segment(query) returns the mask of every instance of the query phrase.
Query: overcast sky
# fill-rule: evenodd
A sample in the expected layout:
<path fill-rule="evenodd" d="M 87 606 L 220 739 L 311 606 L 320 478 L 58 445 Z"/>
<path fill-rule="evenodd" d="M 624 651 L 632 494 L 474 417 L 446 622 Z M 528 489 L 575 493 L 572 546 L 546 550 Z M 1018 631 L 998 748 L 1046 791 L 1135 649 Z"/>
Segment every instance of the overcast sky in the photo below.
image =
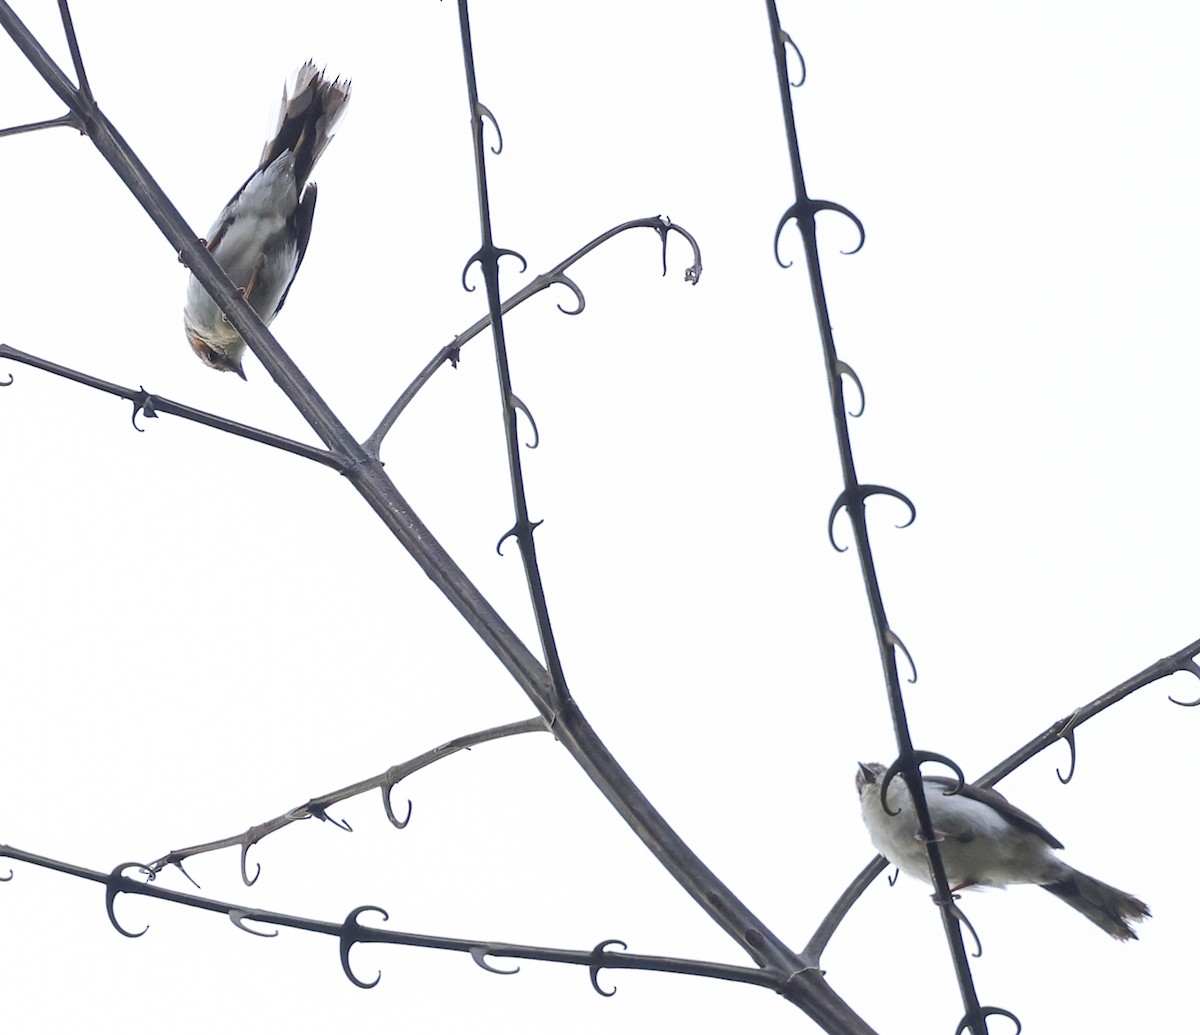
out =
<path fill-rule="evenodd" d="M 690 254 L 673 240 L 664 279 L 657 237 L 645 230 L 611 242 L 572 271 L 589 302 L 577 318 L 562 288 L 541 295 L 505 319 L 515 382 L 543 437 L 524 468 L 550 606 L 570 687 L 599 734 L 680 834 L 769 927 L 798 949 L 872 852 L 853 793 L 855 761 L 894 758 L 895 744 L 856 561 L 829 548 L 824 523 L 842 482 L 798 234 L 783 235 L 792 270 L 774 264 L 771 235 L 793 197 L 765 10 L 758 4 L 516 2 L 472 10 L 481 100 L 498 116 L 506 148 L 488 164 L 497 242 L 528 257 L 529 274 L 501 266 L 506 295 L 615 223 L 662 212 L 697 235 L 705 258 L 699 286 L 683 282 Z M 1197 504 L 1196 26 L 1178 5 L 783 3 L 780 17 L 807 59 L 809 82 L 793 95 L 810 193 L 848 205 L 867 225 L 865 249 L 836 214 L 820 218 L 828 300 L 840 351 L 866 384 L 867 413 L 850 427 L 861 477 L 906 491 L 919 513 L 909 530 L 889 500 L 868 505 L 885 603 L 921 674 L 907 693 L 914 740 L 978 775 L 1055 720 L 1199 635 Z M 329 469 L 167 416 L 131 428 L 127 404 L 7 362 L 16 384 L 0 392 L 5 702 L 0 731 L 0 842 L 101 870 L 233 833 L 467 732 L 535 714 L 520 690 L 347 484 Z M 353 80 L 353 103 L 315 174 L 321 188 L 312 244 L 275 334 L 352 430 L 362 438 L 431 355 L 484 311 L 458 278 L 479 237 L 457 15 L 453 4 L 110 3 L 74 11 L 97 101 L 200 235 L 255 164 L 284 79 L 308 57 Z M 662 974 L 606 973 L 619 994 L 600 1000 L 580 969 L 527 963 L 516 978 L 487 975 L 462 955 L 374 945 L 354 949 L 356 972 L 381 984 L 362 992 L 341 976 L 334 940 L 296 932 L 250 939 L 221 917 L 131 897 L 116 905 L 135 942 L 111 930 L 99 887 L 19 863 L 0 891 L 0 957 L 8 1031 L 365 1032 L 813 1031 L 806 1017 L 767 991 Z M 188 869 L 211 897 L 337 921 L 358 904 L 386 907 L 396 930 L 581 949 L 618 937 L 633 950 L 746 963 L 736 946 L 679 890 L 550 736 L 534 735 L 484 746 L 428 769 L 396 790 L 415 804 L 409 829 L 393 831 L 373 794 L 335 809 L 354 834 L 310 820 L 251 849 L 263 877 L 244 889 L 233 850 L 195 860 Z M 1076 779 L 1065 788 L 1066 747 L 1051 748 L 1000 788 L 1065 842 L 1068 862 L 1149 902 L 1140 942 L 1121 946 L 1034 887 L 964 897 L 985 947 L 974 968 L 981 1000 L 1016 1012 L 1030 1033 L 1169 1028 L 1190 1014 L 1200 893 L 1191 870 L 1199 844 L 1191 785 L 1200 717 L 1165 700 L 1200 698 L 1200 683 L 1179 674 L 1083 727 Z M 247 383 L 202 367 L 181 331 L 187 270 L 87 140 L 65 129 L 1 140 L 0 342 L 298 439 L 316 440 L 251 356 Z M 513 627 L 536 646 L 517 550 L 493 550 L 512 518 L 491 344 L 481 337 L 429 385 L 386 441 L 382 457 L 402 493 Z M 917 881 L 871 887 L 823 957 L 831 985 L 882 1033 L 952 1033 L 962 1013 L 937 912 Z M 0 125 L 54 117 L 61 106 L 7 40 L 0 40 Z M 21 0 L 16 9 L 65 69 L 71 67 L 51 0 Z"/>

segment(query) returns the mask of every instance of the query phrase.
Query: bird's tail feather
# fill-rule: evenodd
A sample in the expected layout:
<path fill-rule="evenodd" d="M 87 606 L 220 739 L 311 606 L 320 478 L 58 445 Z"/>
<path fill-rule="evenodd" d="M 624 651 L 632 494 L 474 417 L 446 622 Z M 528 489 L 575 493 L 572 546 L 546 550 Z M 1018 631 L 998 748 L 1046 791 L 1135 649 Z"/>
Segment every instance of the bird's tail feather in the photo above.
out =
<path fill-rule="evenodd" d="M 306 183 L 313 168 L 331 139 L 350 96 L 350 84 L 348 80 L 326 78 L 325 73 L 310 61 L 304 64 L 285 87 L 274 129 L 264 149 L 259 168 L 265 168 L 285 151 L 290 150 L 295 158 L 297 181 L 301 186 Z"/>
<path fill-rule="evenodd" d="M 1119 940 L 1137 939 L 1137 935 L 1130 926 L 1130 922 L 1139 922 L 1151 915 L 1148 907 L 1139 899 L 1073 869 L 1064 879 L 1042 886 L 1081 913 L 1111 936 Z"/>

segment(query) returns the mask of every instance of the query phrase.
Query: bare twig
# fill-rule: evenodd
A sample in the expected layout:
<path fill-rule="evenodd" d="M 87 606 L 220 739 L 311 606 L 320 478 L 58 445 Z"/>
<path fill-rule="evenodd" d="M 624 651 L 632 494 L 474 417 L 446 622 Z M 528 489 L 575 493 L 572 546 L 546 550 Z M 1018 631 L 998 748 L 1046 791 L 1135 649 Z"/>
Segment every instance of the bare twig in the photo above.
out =
<path fill-rule="evenodd" d="M 347 467 L 342 459 L 329 451 L 231 420 L 148 392 L 143 388 L 134 390 L 32 355 L 0 342 L 0 356 L 75 382 L 128 401 L 133 404 L 132 422 L 137 431 L 145 430 L 137 426 L 136 419 L 140 414 L 153 419 L 161 413 L 167 413 L 313 460 L 340 471 Z M 10 378 L 3 386 L 13 384 Z"/>
<path fill-rule="evenodd" d="M 685 281 L 697 284 L 702 268 L 698 243 L 688 231 L 660 215 L 625 222 L 596 237 L 550 270 L 536 277 L 528 284 L 502 303 L 500 311 L 505 314 L 540 292 L 558 283 L 573 291 L 577 306 L 570 310 L 557 306 L 564 314 L 573 316 L 582 313 L 586 303 L 582 292 L 576 283 L 565 275 L 565 271 L 586 255 L 617 235 L 633 228 L 650 228 L 659 233 L 663 244 L 663 271 L 666 275 L 666 241 L 669 231 L 676 231 L 691 244 L 694 262 L 685 272 Z M 403 411 L 439 368 L 448 361 L 456 366 L 462 346 L 491 325 L 490 312 L 459 334 L 436 354 L 393 405 L 364 445 L 369 455 L 378 458 L 382 441 Z"/>
<path fill-rule="evenodd" d="M 980 1006 L 958 920 L 961 915 L 954 904 L 925 797 L 920 768 L 923 761 L 942 761 L 962 776 L 956 764 L 942 755 L 914 748 L 898 676 L 897 651 L 912 657 L 888 622 L 874 562 L 865 515 L 865 501 L 872 495 L 888 495 L 901 501 L 910 512 L 905 526 L 915 519 L 915 507 L 905 495 L 889 487 L 859 482 L 851 446 L 843 379 L 849 375 L 861 392 L 861 383 L 837 353 L 826 299 L 816 235 L 816 214 L 830 210 L 850 218 L 860 234 L 856 252 L 866 240 L 862 223 L 848 208 L 835 202 L 811 198 L 806 189 L 787 69 L 787 46 L 796 46 L 780 25 L 775 0 L 766 0 L 791 167 L 795 198 L 780 220 L 775 233 L 776 259 L 784 266 L 777 247 L 785 224 L 794 219 L 802 237 L 809 281 L 825 363 L 843 483 L 829 518 L 830 540 L 837 511 L 844 509 L 850 520 L 862 578 L 868 601 L 898 748 L 898 759 L 883 780 L 883 794 L 891 777 L 902 773 L 911 795 L 921 837 L 927 847 L 931 878 L 965 1011 L 960 1030 L 968 1026 L 975 1035 L 987 1035 L 987 1014 L 1008 1012 L 995 1007 Z"/>
<path fill-rule="evenodd" d="M 483 136 L 485 116 L 499 130 L 493 115 L 479 100 L 467 0 L 457 0 L 471 121 L 481 240 L 480 247 L 468 261 L 463 271 L 463 286 L 467 291 L 466 274 L 471 265 L 478 262 L 484 279 L 500 389 L 505 437 L 515 518 L 513 526 L 499 539 L 515 538 L 518 544 L 542 650 L 549 677 L 549 691 L 555 716 L 571 699 L 553 630 L 536 551 L 534 532 L 540 521 L 533 522 L 529 515 L 517 428 L 518 408 L 533 418 L 513 392 L 505 337 L 499 281 L 499 259 L 507 255 L 520 260 L 523 272 L 527 265 L 525 259 L 513 250 L 499 247 L 494 243 Z M 498 156 L 501 144 L 493 150 Z"/>
<path fill-rule="evenodd" d="M 642 970 L 684 974 L 751 984 L 782 991 L 788 978 L 759 968 L 675 957 L 609 952 L 609 946 L 626 944 L 616 939 L 606 939 L 588 951 L 392 931 L 360 924 L 357 919 L 365 912 L 377 912 L 387 921 L 388 913 L 376 906 L 358 906 L 340 923 L 252 908 L 162 887 L 155 883 L 138 881 L 125 875 L 125 870 L 134 869 L 154 880 L 149 868 L 137 863 L 122 863 L 107 873 L 38 855 L 7 845 L 0 845 L 0 856 L 105 885 L 106 907 L 110 922 L 119 933 L 133 939 L 146 933 L 148 926 L 136 933 L 121 926 L 115 915 L 115 900 L 120 893 L 141 896 L 226 915 L 240 931 L 264 937 L 274 937 L 279 931 L 261 931 L 246 926 L 247 920 L 339 938 L 342 967 L 348 979 L 361 988 L 373 987 L 381 978 L 366 983 L 355 976 L 349 964 L 349 950 L 358 943 L 378 943 L 438 949 L 466 953 L 483 969 L 494 974 L 515 974 L 519 968 L 504 971 L 488 964 L 487 957 L 514 958 L 588 966 L 593 986 L 601 995 L 612 995 L 597 984 L 600 969 Z"/>
<path fill-rule="evenodd" d="M 261 870 L 257 863 L 255 876 L 251 879 L 245 866 L 248 849 L 267 836 L 296 822 L 312 818 L 327 820 L 348 831 L 349 825 L 329 817 L 327 813 L 330 806 L 376 789 L 382 792 L 383 804 L 387 817 L 394 826 L 402 829 L 411 817 L 412 803 L 408 802 L 408 813 L 403 821 L 397 819 L 392 808 L 391 793 L 396 784 L 406 777 L 435 762 L 459 752 L 489 741 L 526 733 L 547 731 L 543 718 L 537 717 L 461 736 L 389 769 L 378 775 L 315 798 L 275 818 L 254 826 L 240 834 L 170 852 L 147 865 L 146 869 L 154 875 L 171 864 L 183 871 L 183 861 L 194 856 L 236 846 L 241 847 L 241 876 L 247 887 L 254 884 Z"/>
<path fill-rule="evenodd" d="M 83 131 L 81 122 L 72 112 L 54 119 L 42 120 L 37 122 L 24 124 L 0 129 L 0 137 L 4 137 L 34 132 L 49 128 L 68 127 L 76 129 L 82 133 Z"/>

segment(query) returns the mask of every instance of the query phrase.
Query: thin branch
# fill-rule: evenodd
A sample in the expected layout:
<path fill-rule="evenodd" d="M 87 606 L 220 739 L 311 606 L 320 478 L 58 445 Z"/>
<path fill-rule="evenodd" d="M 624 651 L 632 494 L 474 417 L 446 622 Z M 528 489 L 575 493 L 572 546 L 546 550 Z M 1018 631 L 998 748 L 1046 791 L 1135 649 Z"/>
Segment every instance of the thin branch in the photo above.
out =
<path fill-rule="evenodd" d="M 650 228 L 658 232 L 663 241 L 664 277 L 666 273 L 666 236 L 671 230 L 680 234 L 691 244 L 694 262 L 685 272 L 685 281 L 697 284 L 702 268 L 699 246 L 694 237 L 684 228 L 659 215 L 625 222 L 598 236 L 547 272 L 535 277 L 530 283 L 503 302 L 499 311 L 504 315 L 538 293 L 556 284 L 564 285 L 575 294 L 576 308 L 569 310 L 558 307 L 565 315 L 579 315 L 585 308 L 585 299 L 577 284 L 565 275 L 565 271 L 586 255 L 617 235 L 633 228 Z M 369 455 L 378 458 L 383 439 L 407 406 L 441 366 L 448 361 L 456 366 L 463 345 L 492 325 L 490 312 L 459 334 L 435 355 L 393 405 L 373 433 L 363 444 Z"/>
<path fill-rule="evenodd" d="M 134 390 L 32 355 L 0 342 L 0 358 L 9 359 L 129 401 L 133 404 L 133 425 L 139 431 L 145 430 L 137 426 L 136 419 L 140 414 L 153 419 L 161 413 L 167 413 L 312 460 L 340 471 L 346 468 L 345 462 L 331 452 L 213 414 L 148 392 L 143 388 Z M 1 385 L 5 387 L 12 384 L 12 377 Z"/>
<path fill-rule="evenodd" d="M 1025 763 L 1058 741 L 1073 738 L 1074 733 L 1082 724 L 1121 701 L 1136 691 L 1170 675 L 1185 671 L 1200 678 L 1195 659 L 1200 653 L 1200 638 L 1178 651 L 1159 660 L 1049 727 L 973 782 L 978 786 L 991 787 Z"/>
<path fill-rule="evenodd" d="M 866 237 L 861 221 L 847 208 L 835 202 L 813 199 L 806 190 L 787 68 L 787 45 L 796 46 L 781 27 L 775 0 L 766 0 L 794 188 L 795 200 L 778 223 L 775 237 L 776 259 L 783 265 L 778 253 L 779 238 L 787 221 L 794 220 L 801 234 L 826 371 L 843 484 L 829 520 L 830 536 L 837 511 L 844 508 L 850 520 L 862 579 L 866 591 L 898 747 L 898 760 L 884 781 L 884 788 L 895 771 L 903 774 L 911 796 L 919 830 L 928 852 L 931 879 L 965 1010 L 963 1026 L 969 1026 L 975 1035 L 987 1035 L 986 1015 L 997 1008 L 980 1006 L 959 922 L 924 793 L 920 767 L 922 761 L 943 761 L 958 769 L 947 757 L 914 749 L 899 680 L 896 650 L 909 654 L 889 624 L 883 602 L 865 518 L 865 502 L 870 495 L 887 495 L 900 499 L 909 509 L 908 525 L 915 519 L 915 508 L 905 495 L 887 487 L 859 482 L 850 441 L 843 377 L 847 367 L 837 354 L 824 287 L 816 234 L 816 214 L 832 210 L 848 217 L 859 231 L 858 251 Z"/>
<path fill-rule="evenodd" d="M 171 889 L 125 876 L 127 868 L 146 873 L 149 869 L 136 863 L 124 863 L 106 873 L 32 853 L 7 845 L 0 845 L 0 856 L 105 885 L 107 913 L 116 931 L 128 937 L 140 937 L 149 927 L 134 933 L 120 926 L 114 911 L 115 898 L 121 894 L 141 896 L 229 916 L 234 925 L 250 934 L 271 937 L 279 932 L 263 932 L 245 926 L 247 920 L 339 938 L 344 973 L 359 987 L 373 987 L 376 982 L 360 982 L 349 967 L 348 950 L 355 944 L 377 943 L 439 949 L 469 954 L 478 965 L 492 973 L 513 974 L 487 965 L 486 957 L 527 959 L 589 967 L 595 989 L 605 995 L 594 982 L 601 968 L 665 972 L 713 978 L 781 990 L 787 979 L 758 968 L 668 956 L 629 954 L 608 951 L 608 945 L 625 943 L 609 939 L 588 950 L 576 950 L 475 939 L 465 939 L 396 931 L 359 924 L 358 917 L 365 911 L 375 911 L 388 920 L 388 913 L 374 906 L 357 907 L 340 923 L 252 908 Z"/>
<path fill-rule="evenodd" d="M 94 99 L 84 66 L 80 49 L 74 27 L 67 0 L 58 0 L 58 4 L 65 35 L 75 71 L 77 80 L 79 93 L 85 102 L 90 105 L 94 104 Z"/>
<path fill-rule="evenodd" d="M 1073 743 L 1074 733 L 1082 724 L 1123 700 L 1136 691 L 1170 675 L 1185 671 L 1200 679 L 1200 670 L 1194 660 L 1200 652 L 1200 640 L 1196 640 L 1180 650 L 1154 663 L 1050 726 L 976 780 L 972 781 L 973 786 L 989 788 L 1046 749 L 1062 739 Z M 874 879 L 887 868 L 887 862 L 878 854 L 849 885 L 821 923 L 804 950 L 804 957 L 819 960 L 832 936 L 853 905 Z"/>
<path fill-rule="evenodd" d="M 536 551 L 534 532 L 539 522 L 532 522 L 529 515 L 517 428 L 517 409 L 529 412 L 523 404 L 519 405 L 512 386 L 504 329 L 499 283 L 499 260 L 506 255 L 520 259 L 523 271 L 527 265 L 523 257 L 512 250 L 498 247 L 493 238 L 483 136 L 483 121 L 486 116 L 500 133 L 494 115 L 479 101 L 467 0 L 457 0 L 471 122 L 481 241 L 480 246 L 463 270 L 463 285 L 466 289 L 466 271 L 478 261 L 484 279 L 501 397 L 505 438 L 515 519 L 512 528 L 501 537 L 500 543 L 511 536 L 517 540 L 543 654 L 550 679 L 549 689 L 555 714 L 569 701 L 570 695 L 553 630 Z M 501 145 L 494 150 L 499 155 Z"/>
<path fill-rule="evenodd" d="M 405 762 L 393 766 L 381 774 L 315 798 L 275 818 L 254 826 L 240 834 L 170 852 L 147 865 L 146 869 L 154 875 L 170 864 L 183 869 L 182 862 L 191 857 L 231 847 L 241 847 L 242 880 L 250 887 L 257 879 L 261 868 L 256 868 L 255 878 L 249 877 L 246 867 L 246 854 L 251 847 L 269 835 L 299 821 L 314 818 L 330 821 L 348 831 L 349 825 L 329 818 L 327 814 L 329 807 L 377 788 L 382 792 L 384 809 L 390 822 L 398 828 L 403 828 L 411 815 L 411 800 L 408 806 L 408 816 L 402 821 L 397 819 L 391 806 L 391 793 L 396 784 L 406 777 L 435 762 L 459 752 L 490 741 L 526 733 L 547 731 L 545 720 L 536 717 L 479 731 L 456 738 Z"/>
<path fill-rule="evenodd" d="M 0 138 L 15 135 L 34 132 L 49 128 L 66 127 L 74 128 L 83 134 L 82 122 L 72 113 L 68 113 L 57 118 L 0 129 Z"/>

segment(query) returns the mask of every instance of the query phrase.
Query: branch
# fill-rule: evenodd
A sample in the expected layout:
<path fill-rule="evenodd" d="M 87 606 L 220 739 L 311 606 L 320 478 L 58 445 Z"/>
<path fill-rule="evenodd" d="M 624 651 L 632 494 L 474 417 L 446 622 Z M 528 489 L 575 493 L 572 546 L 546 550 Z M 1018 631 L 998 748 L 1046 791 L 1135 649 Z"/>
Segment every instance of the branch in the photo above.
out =
<path fill-rule="evenodd" d="M 535 277 L 530 283 L 503 302 L 500 308 L 501 315 L 507 313 L 538 293 L 556 284 L 564 285 L 574 294 L 577 306 L 570 310 L 557 306 L 565 315 L 574 316 L 583 312 L 586 304 L 582 291 L 574 281 L 565 275 L 565 271 L 582 258 L 615 236 L 633 228 L 651 228 L 659 234 L 663 245 L 663 276 L 667 275 L 666 254 L 667 235 L 672 230 L 683 236 L 691 245 L 694 262 L 685 272 L 685 281 L 697 284 L 702 268 L 699 246 L 694 237 L 684 228 L 659 215 L 625 222 L 598 236 L 547 272 Z M 378 458 L 382 441 L 406 407 L 446 361 L 456 366 L 462 346 L 491 325 L 490 312 L 459 334 L 436 354 L 393 405 L 373 433 L 363 444 L 369 455 Z"/>
<path fill-rule="evenodd" d="M 0 0 L 0 24 L 64 103 L 81 119 L 87 135 L 145 210 L 274 379 L 333 454 L 343 457 L 347 465 L 344 475 L 498 659 L 546 719 L 554 719 L 553 734 L 660 863 L 709 916 L 754 960 L 755 964 L 786 980 L 781 994 L 828 1032 L 867 1035 L 872 1030 L 826 983 L 821 972 L 790 949 L 710 870 L 676 833 L 612 756 L 572 699 L 556 711 L 549 673 L 461 570 L 404 499 L 376 459 L 364 451 L 275 340 L 108 119 L 91 99 L 77 91 L 5 1 Z"/>
<path fill-rule="evenodd" d="M 514 512 L 514 524 L 499 542 L 513 536 L 518 544 L 532 608 L 549 678 L 549 691 L 555 716 L 571 698 L 553 631 L 533 534 L 538 524 L 530 520 L 517 429 L 517 410 L 523 410 L 533 423 L 532 415 L 515 394 L 512 385 L 503 323 L 499 281 L 499 259 L 507 255 L 520 259 L 523 271 L 527 266 L 526 260 L 516 252 L 496 245 L 493 237 L 483 138 L 483 119 L 488 118 L 499 132 L 494 115 L 479 101 L 467 0 L 458 0 L 458 10 L 471 121 L 481 243 L 464 268 L 462 278 L 463 286 L 467 291 L 466 272 L 477 261 L 484 279 L 501 397 L 504 431 Z M 500 154 L 501 143 L 494 150 Z"/>
<path fill-rule="evenodd" d="M 84 132 L 81 122 L 74 114 L 70 113 L 54 119 L 51 119 L 0 129 L 0 138 L 38 131 L 49 128 L 68 127 L 76 129 L 80 132 Z"/>
<path fill-rule="evenodd" d="M 829 518 L 830 539 L 836 513 L 843 508 L 850 519 L 861 575 L 868 600 L 899 756 L 882 783 L 885 793 L 888 781 L 898 773 L 903 775 L 911 796 L 918 829 L 927 850 L 934 901 L 939 910 L 965 1012 L 959 1031 L 969 1026 L 974 1035 L 987 1035 L 987 1015 L 999 1012 L 1011 1017 L 1008 1011 L 979 1004 L 960 927 L 961 914 L 953 900 L 925 796 L 920 766 L 926 760 L 946 763 L 961 777 L 961 769 L 946 756 L 914 748 L 899 680 L 897 651 L 905 653 L 911 665 L 911 656 L 887 620 L 866 523 L 865 502 L 870 495 L 885 495 L 897 498 L 909 508 L 908 525 L 915 519 L 915 508 L 905 495 L 885 486 L 860 483 L 851 448 L 843 377 L 851 377 L 863 399 L 861 381 L 837 354 L 821 270 L 816 233 L 816 214 L 830 210 L 848 217 L 858 230 L 860 240 L 852 252 L 862 247 L 866 237 L 862 222 L 840 203 L 812 198 L 807 192 L 799 148 L 787 66 L 787 46 L 799 51 L 789 35 L 781 29 L 775 0 L 766 0 L 795 198 L 778 223 L 775 236 L 776 260 L 784 266 L 778 249 L 781 232 L 788 221 L 794 220 L 802 237 L 809 282 L 825 364 L 843 485 Z"/>
<path fill-rule="evenodd" d="M 226 915 L 239 930 L 262 937 L 277 937 L 278 931 L 263 932 L 246 926 L 247 920 L 339 938 L 342 967 L 348 979 L 360 988 L 371 988 L 380 981 L 363 982 L 354 975 L 349 963 L 349 950 L 357 943 L 380 943 L 447 950 L 469 954 L 479 967 L 493 974 L 512 975 L 520 969 L 502 970 L 488 964 L 487 957 L 525 959 L 588 966 L 593 987 L 600 995 L 611 996 L 616 991 L 604 992 L 597 983 L 600 969 L 644 970 L 700 976 L 756 985 L 782 992 L 787 980 L 758 968 L 676 957 L 609 952 L 608 946 L 626 944 L 616 939 L 604 940 L 588 951 L 392 931 L 359 924 L 358 917 L 366 911 L 378 912 L 387 921 L 387 912 L 375 906 L 358 906 L 340 923 L 247 907 L 161 887 L 124 876 L 131 867 L 154 878 L 148 867 L 135 863 L 123 863 L 105 873 L 0 844 L 0 856 L 105 885 L 107 914 L 115 930 L 129 938 L 141 937 L 149 926 L 136 933 L 121 926 L 115 915 L 115 899 L 120 894 L 137 895 Z M 12 872 L 4 881 L 13 880 Z"/>
<path fill-rule="evenodd" d="M 391 802 L 391 790 L 404 778 L 441 759 L 486 742 L 515 735 L 548 730 L 545 721 L 538 717 L 480 731 L 456 738 L 403 763 L 393 766 L 381 774 L 315 798 L 275 818 L 254 826 L 240 834 L 171 852 L 147 865 L 145 869 L 153 876 L 169 865 L 176 866 L 188 877 L 182 865 L 183 860 L 202 854 L 236 846 L 241 846 L 241 877 L 246 886 L 253 885 L 262 870 L 257 863 L 255 877 L 249 877 L 246 867 L 246 858 L 249 848 L 267 836 L 296 822 L 314 817 L 329 822 L 349 832 L 349 824 L 331 818 L 326 814 L 330 806 L 375 789 L 381 790 L 385 814 L 394 827 L 402 830 L 411 818 L 412 802 L 408 803 L 407 815 L 403 821 L 396 819 Z"/>
<path fill-rule="evenodd" d="M 154 419 L 161 413 L 167 413 L 312 460 L 340 471 L 347 467 L 341 458 L 328 451 L 231 420 L 148 392 L 143 388 L 134 390 L 32 355 L 0 342 L 0 356 L 84 385 L 133 403 L 132 423 L 137 431 L 144 431 L 135 423 L 139 413 Z M 7 387 L 13 383 L 11 376 L 7 382 L 0 382 L 0 386 Z"/>

